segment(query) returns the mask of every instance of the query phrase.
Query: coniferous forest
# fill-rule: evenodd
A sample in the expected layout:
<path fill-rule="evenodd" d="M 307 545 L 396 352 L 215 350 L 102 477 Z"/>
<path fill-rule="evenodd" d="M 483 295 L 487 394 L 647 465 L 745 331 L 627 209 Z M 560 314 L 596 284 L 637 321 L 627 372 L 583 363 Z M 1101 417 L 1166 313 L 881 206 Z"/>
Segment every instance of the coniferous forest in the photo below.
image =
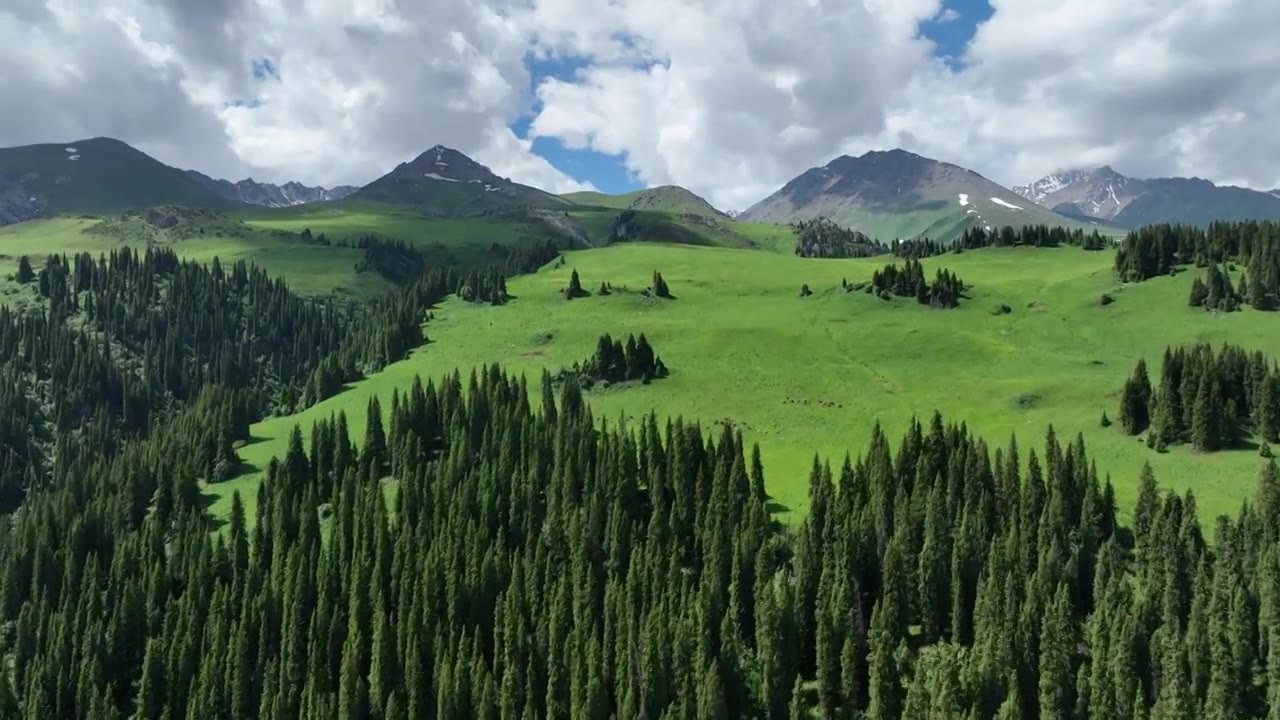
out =
<path fill-rule="evenodd" d="M 834 468 L 814 460 L 807 518 L 792 532 L 770 520 L 759 454 L 726 428 L 717 438 L 681 420 L 600 431 L 575 383 L 535 411 L 523 382 L 492 367 L 465 380 L 456 375 L 392 396 L 388 425 L 375 401 L 358 447 L 341 415 L 294 434 L 285 457 L 269 466 L 251 522 L 238 495 L 227 526 L 214 536 L 190 499 L 160 491 L 154 508 L 138 507 L 136 480 L 182 472 L 149 446 L 114 461 L 86 461 L 71 483 L 34 492 L 23 512 L 6 519 L 1 600 L 13 670 L 0 678 L 0 709 L 9 717 L 443 718 L 482 717 L 808 717 L 813 707 L 824 717 L 1267 717 L 1280 682 L 1280 474 L 1272 464 L 1260 476 L 1256 503 L 1219 522 L 1210 548 L 1195 518 L 1195 496 L 1161 495 L 1145 472 L 1130 535 L 1120 532 L 1110 482 L 1098 476 L 1080 439 L 1063 444 L 1050 430 L 1040 449 L 1023 452 L 1015 441 L 994 450 L 960 425 L 914 424 L 893 450 L 878 428 L 859 456 Z M 399 481 L 390 503 L 379 478 Z"/>
<path fill-rule="evenodd" d="M 1207 267 L 1206 280 L 1196 284 L 1192 291 L 1190 305 L 1230 311 L 1244 301 L 1257 310 L 1270 310 L 1280 307 L 1280 222 L 1221 222 L 1210 225 L 1207 229 L 1185 226 L 1156 225 L 1135 230 L 1128 235 L 1116 255 L 1115 270 L 1122 280 L 1136 282 L 1172 273 L 1183 266 Z M 1218 268 L 1225 263 L 1233 263 L 1241 267 L 1244 277 L 1233 288 L 1230 278 Z"/>
<path fill-rule="evenodd" d="M 1136 435 L 1150 429 L 1149 444 L 1162 449 L 1173 444 L 1190 443 L 1197 451 L 1208 452 L 1234 447 L 1249 435 L 1256 434 L 1268 443 L 1280 443 L 1280 369 L 1260 353 L 1249 353 L 1239 346 L 1226 345 L 1216 352 L 1208 343 L 1186 348 L 1167 348 L 1163 359 L 1159 384 L 1153 387 L 1145 362 L 1140 362 L 1125 385 L 1121 399 L 1121 421 L 1126 432 Z"/>
<path fill-rule="evenodd" d="M 544 373 L 540 397 L 499 367 L 417 381 L 367 405 L 362 437 L 342 413 L 296 429 L 251 496 L 236 494 L 228 518 L 211 518 L 200 485 L 234 477 L 252 421 L 312 404 L 421 344 L 430 307 L 448 294 L 495 306 L 509 301 L 504 280 L 553 259 L 549 246 L 476 270 L 430 268 L 366 307 L 302 298 L 255 267 L 183 262 L 166 250 L 58 257 L 16 275 L 36 301 L 35 311 L 0 310 L 0 718 L 460 719 L 465 718 L 1033 718 L 1038 720 L 1252 718 L 1280 717 L 1280 468 L 1267 461 L 1240 512 L 1202 529 L 1194 495 L 1160 492 L 1149 466 L 1142 471 L 1136 503 L 1122 508 L 1079 436 L 993 444 L 935 413 L 894 440 L 880 427 L 841 460 L 814 457 L 803 519 L 788 527 L 773 514 L 760 452 L 726 424 L 713 432 L 679 418 L 602 423 L 592 415 L 584 385 L 663 377 L 667 370 L 646 337 L 601 337 L 594 355 L 557 384 Z M 1280 433 L 1280 371 L 1269 358 L 1232 346 L 1168 350 L 1156 384 L 1140 362 L 1122 393 L 1119 421 L 1125 431 L 1209 451 Z M 947 270 L 927 284 L 917 258 L 877 273 L 870 289 L 953 307 L 965 285 Z M 379 244 L 368 260 L 394 274 L 398 246 Z M 1238 252 L 1211 262 L 1260 263 L 1256 254 Z"/>

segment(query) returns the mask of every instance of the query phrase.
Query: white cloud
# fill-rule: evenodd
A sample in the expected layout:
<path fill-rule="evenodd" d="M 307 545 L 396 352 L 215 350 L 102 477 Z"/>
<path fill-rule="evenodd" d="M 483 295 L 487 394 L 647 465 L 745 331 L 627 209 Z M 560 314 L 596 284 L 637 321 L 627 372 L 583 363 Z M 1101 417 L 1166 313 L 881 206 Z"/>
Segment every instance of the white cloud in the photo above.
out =
<path fill-rule="evenodd" d="M 0 144 L 69 140 L 92 135 L 118 136 L 170 163 L 219 175 L 330 184 L 366 181 L 437 142 L 458 148 L 517 180 L 559 191 L 583 186 L 533 153 L 530 141 L 513 135 L 508 123 L 532 111 L 531 135 L 622 156 L 633 175 L 650 184 L 681 183 L 723 207 L 744 208 L 808 167 L 824 164 L 837 154 L 898 146 L 972 168 L 1008 185 L 1065 167 L 1108 163 L 1136 175 L 1191 175 L 1267 188 L 1280 185 L 1280 134 L 1272 130 L 1280 109 L 1280 48 L 1268 31 L 1280 25 L 1280 3 L 1251 0 L 1150 0 L 1128 3 L 992 0 L 994 16 L 980 27 L 958 71 L 944 65 L 918 31 L 922 20 L 954 21 L 939 0 L 528 0 L 400 2 L 393 0 L 8 0 L 0 12 L 0 107 L 22 109 L 0 114 Z M 584 67 L 571 77 L 533 79 L 525 62 L 528 56 L 570 58 Z M 280 77 L 255 81 L 249 67 L 269 57 Z"/>
<path fill-rule="evenodd" d="M 723 206 L 743 207 L 803 170 L 837 155 L 898 146 L 972 168 L 1008 185 L 1065 167 L 1111 163 L 1123 172 L 1139 175 L 1194 175 L 1264 188 L 1280 184 L 1280 137 L 1271 126 L 1280 112 L 1280 45 L 1271 41 L 1268 28 L 1280 27 L 1280 4 L 1242 0 L 1150 0 L 1140 3 L 1063 3 L 1058 0 L 993 0 L 994 16 L 978 30 L 959 71 L 945 67 L 915 40 L 918 20 L 950 20 L 937 2 L 894 3 L 875 0 L 840 5 L 818 1 L 702 3 L 696 12 L 675 1 L 621 0 L 588 27 L 572 24 L 574 0 L 556 0 L 540 18 L 562 51 L 596 56 L 602 63 L 571 81 L 544 81 L 537 94 L 542 106 L 532 129 L 572 144 L 625 155 L 627 164 L 649 183 L 681 182 Z M 622 55 L 616 37 L 630 37 L 641 57 L 662 59 L 665 67 L 641 69 L 608 64 Z"/>
<path fill-rule="evenodd" d="M 961 16 L 959 12 L 952 8 L 945 8 L 934 17 L 934 21 L 938 23 L 946 23 L 953 22 L 961 18 Z"/>
<path fill-rule="evenodd" d="M 27 112 L 0 115 L 0 144 L 69 140 L 92 135 L 117 136 L 172 164 L 237 179 L 247 173 L 266 180 L 298 179 L 310 183 L 364 183 L 437 142 L 481 157 L 516 180 L 554 188 L 581 188 L 512 136 L 507 124 L 527 111 L 533 92 L 524 59 L 530 35 L 510 19 L 510 7 L 457 0 L 399 3 L 388 0 L 209 0 L 198 2 L 139 0 L 15 0 L 0 10 L 0 108 L 23 107 Z M 250 67 L 265 57 L 280 77 L 255 80 Z"/>

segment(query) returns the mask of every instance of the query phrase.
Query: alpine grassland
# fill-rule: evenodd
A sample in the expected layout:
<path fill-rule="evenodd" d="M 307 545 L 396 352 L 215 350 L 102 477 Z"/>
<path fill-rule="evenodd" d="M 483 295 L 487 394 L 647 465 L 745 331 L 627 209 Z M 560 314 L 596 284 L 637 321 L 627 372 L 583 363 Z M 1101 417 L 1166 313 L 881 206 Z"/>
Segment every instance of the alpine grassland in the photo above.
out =
<path fill-rule="evenodd" d="M 1132 508 L 1143 463 L 1150 463 L 1162 486 L 1181 492 L 1193 489 L 1202 519 L 1234 513 L 1251 492 L 1263 461 L 1253 445 L 1203 455 L 1183 446 L 1160 454 L 1115 426 L 1101 427 L 1102 413 L 1116 417 L 1122 387 L 1138 359 L 1146 359 L 1156 373 L 1166 347 L 1199 342 L 1236 344 L 1280 357 L 1279 316 L 1249 309 L 1223 315 L 1189 307 L 1186 299 L 1197 270 L 1125 285 L 1113 273 L 1114 250 L 1088 251 L 1077 248 L 987 248 L 923 259 L 926 276 L 946 268 L 969 286 L 957 309 L 934 309 L 905 297 L 883 299 L 859 288 L 891 259 L 819 260 L 744 250 L 630 242 L 569 253 L 537 272 L 507 281 L 512 300 L 499 308 L 449 299 L 435 308 L 424 329 L 430 341 L 411 355 L 297 415 L 270 418 L 252 427 L 253 440 L 240 453 L 251 469 L 232 481 L 210 486 L 217 512 L 228 510 L 234 489 L 251 502 L 260 473 L 271 457 L 282 455 L 293 426 L 308 430 L 316 420 L 344 411 L 355 439 L 363 437 L 368 402 L 376 395 L 387 410 L 392 393 L 457 372 L 464 378 L 492 363 L 526 377 L 535 400 L 543 369 L 554 373 L 590 357 L 600 336 L 645 335 L 671 374 L 650 384 L 628 383 L 589 390 L 587 399 L 600 425 L 634 424 L 653 412 L 662 423 L 681 416 L 716 434 L 726 423 L 762 448 L 772 499 L 788 520 L 799 521 L 806 509 L 809 475 L 814 460 L 838 466 L 848 451 L 865 447 L 876 423 L 894 440 L 917 418 L 927 426 L 934 411 L 963 423 L 995 447 L 1015 436 L 1025 448 L 1040 446 L 1050 425 L 1063 443 L 1081 435 L 1102 476 L 1111 476 L 1122 515 Z M 674 297 L 666 300 L 644 292 L 659 270 Z M 567 300 L 563 292 L 575 270 L 588 296 Z"/>

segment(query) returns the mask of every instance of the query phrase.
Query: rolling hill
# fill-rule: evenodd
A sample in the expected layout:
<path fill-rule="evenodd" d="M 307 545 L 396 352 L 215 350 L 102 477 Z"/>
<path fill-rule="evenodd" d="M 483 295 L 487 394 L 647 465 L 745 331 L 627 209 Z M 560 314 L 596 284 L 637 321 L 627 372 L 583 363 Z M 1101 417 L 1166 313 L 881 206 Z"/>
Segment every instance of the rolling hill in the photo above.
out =
<path fill-rule="evenodd" d="M 100 137 L 67 143 L 30 145 L 0 149 L 0 224 L 10 224 L 37 218 L 79 214 L 112 214 L 162 205 L 231 209 L 240 205 L 209 189 L 183 171 L 164 164 L 121 141 Z"/>
<path fill-rule="evenodd" d="M 841 156 L 822 167 L 810 169 L 741 214 L 738 219 L 763 222 L 786 223 L 823 216 L 885 242 L 904 238 L 928 237 L 941 241 L 953 240 L 968 227 L 1043 225 L 1106 230 L 1097 224 L 1068 218 L 1029 201 L 970 170 L 897 149 L 883 152 L 873 151 L 859 157 Z"/>
<path fill-rule="evenodd" d="M 729 215 L 715 208 L 703 198 L 683 187 L 667 185 L 616 195 L 612 195 L 596 192 L 580 192 L 561 195 L 566 199 L 580 205 L 637 210 L 649 210 L 682 215 L 695 215 L 726 220 L 731 219 Z"/>
<path fill-rule="evenodd" d="M 1069 216 L 1106 221 L 1127 229 L 1157 223 L 1171 223 L 1204 226 L 1215 221 L 1259 220 L 1280 219 L 1280 196 L 1239 187 L 1217 185 L 1201 178 L 1175 178 L 1141 179 L 1127 177 L 1106 165 L 1093 170 L 1071 170 L 1053 174 L 1014 189 L 1019 195 Z"/>
<path fill-rule="evenodd" d="M 488 214 L 498 211 L 518 211 L 532 209 L 565 209 L 574 205 L 571 201 L 533 187 L 520 184 L 496 175 L 488 168 L 456 150 L 437 145 L 351 194 L 348 200 L 374 202 L 414 208 L 427 214 L 451 217 Z"/>

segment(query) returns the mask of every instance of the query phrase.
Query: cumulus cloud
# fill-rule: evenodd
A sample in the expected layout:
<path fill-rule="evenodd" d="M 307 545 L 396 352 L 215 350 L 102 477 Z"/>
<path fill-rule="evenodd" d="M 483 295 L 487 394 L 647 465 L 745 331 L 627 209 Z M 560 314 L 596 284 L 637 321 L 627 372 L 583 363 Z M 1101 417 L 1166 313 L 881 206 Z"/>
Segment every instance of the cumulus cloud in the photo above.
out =
<path fill-rule="evenodd" d="M 234 178 L 249 175 L 268 180 L 296 179 L 327 184 L 367 182 L 434 144 L 444 144 L 477 156 L 519 181 L 559 190 L 584 187 L 530 152 L 530 144 L 515 137 L 507 125 L 527 110 L 533 94 L 525 59 L 530 35 L 510 20 L 507 6 L 453 0 L 401 3 L 385 0 L 167 0 L 16 0 L 0 10 L 0 106 L 25 110 L 0 114 L 0 143 L 15 144 L 108 135 L 123 139 L 171 164 Z"/>
<path fill-rule="evenodd" d="M 722 207 L 744 208 L 806 169 L 839 155 L 897 146 L 973 168 L 1007 185 L 1059 169 L 1107 163 L 1138 176 L 1191 175 L 1263 188 L 1280 186 L 1280 135 L 1271 128 L 1280 111 L 1280 46 L 1267 36 L 1280 22 L 1280 3 L 1251 0 L 1146 0 L 1140 3 L 1063 3 L 1058 0 L 990 0 L 994 10 L 953 68 L 939 60 L 919 25 L 955 21 L 939 0 L 499 0 L 479 4 L 470 0 L 9 0 L 0 9 L 0 107 L 20 109 L 0 114 L 0 144 L 69 140 L 92 135 L 118 136 L 169 163 L 223 176 L 333 184 L 365 182 L 436 143 L 453 146 L 517 180 L 560 192 L 585 186 L 532 152 L 537 137 L 619 156 L 631 174 L 647 184 L 684 184 Z M 576 72 L 543 78 L 530 77 L 529 58 L 568 60 Z M 531 114 L 528 137 L 513 134 L 510 124 Z"/>
<path fill-rule="evenodd" d="M 570 80 L 546 80 L 537 91 L 541 106 L 532 131 L 575 145 L 624 155 L 628 166 L 648 183 L 684 183 L 725 207 L 743 207 L 801 171 L 837 155 L 898 146 L 975 169 L 1005 184 L 1024 182 L 1056 169 L 1110 163 L 1134 176 L 1193 175 L 1259 187 L 1280 184 L 1280 136 L 1268 127 L 1280 111 L 1280 46 L 1270 40 L 1267 28 L 1280 27 L 1280 4 L 1237 0 L 1152 0 L 1141 3 L 1063 3 L 1056 0 L 993 0 L 994 16 L 980 27 L 959 70 L 945 66 L 918 36 L 919 21 L 951 19 L 938 3 L 737 2 L 700 4 L 696 10 L 678 2 L 621 0 L 589 26 L 573 25 L 572 0 L 555 0 L 541 16 L 542 32 L 559 51 L 596 57 L 598 64 Z"/>

